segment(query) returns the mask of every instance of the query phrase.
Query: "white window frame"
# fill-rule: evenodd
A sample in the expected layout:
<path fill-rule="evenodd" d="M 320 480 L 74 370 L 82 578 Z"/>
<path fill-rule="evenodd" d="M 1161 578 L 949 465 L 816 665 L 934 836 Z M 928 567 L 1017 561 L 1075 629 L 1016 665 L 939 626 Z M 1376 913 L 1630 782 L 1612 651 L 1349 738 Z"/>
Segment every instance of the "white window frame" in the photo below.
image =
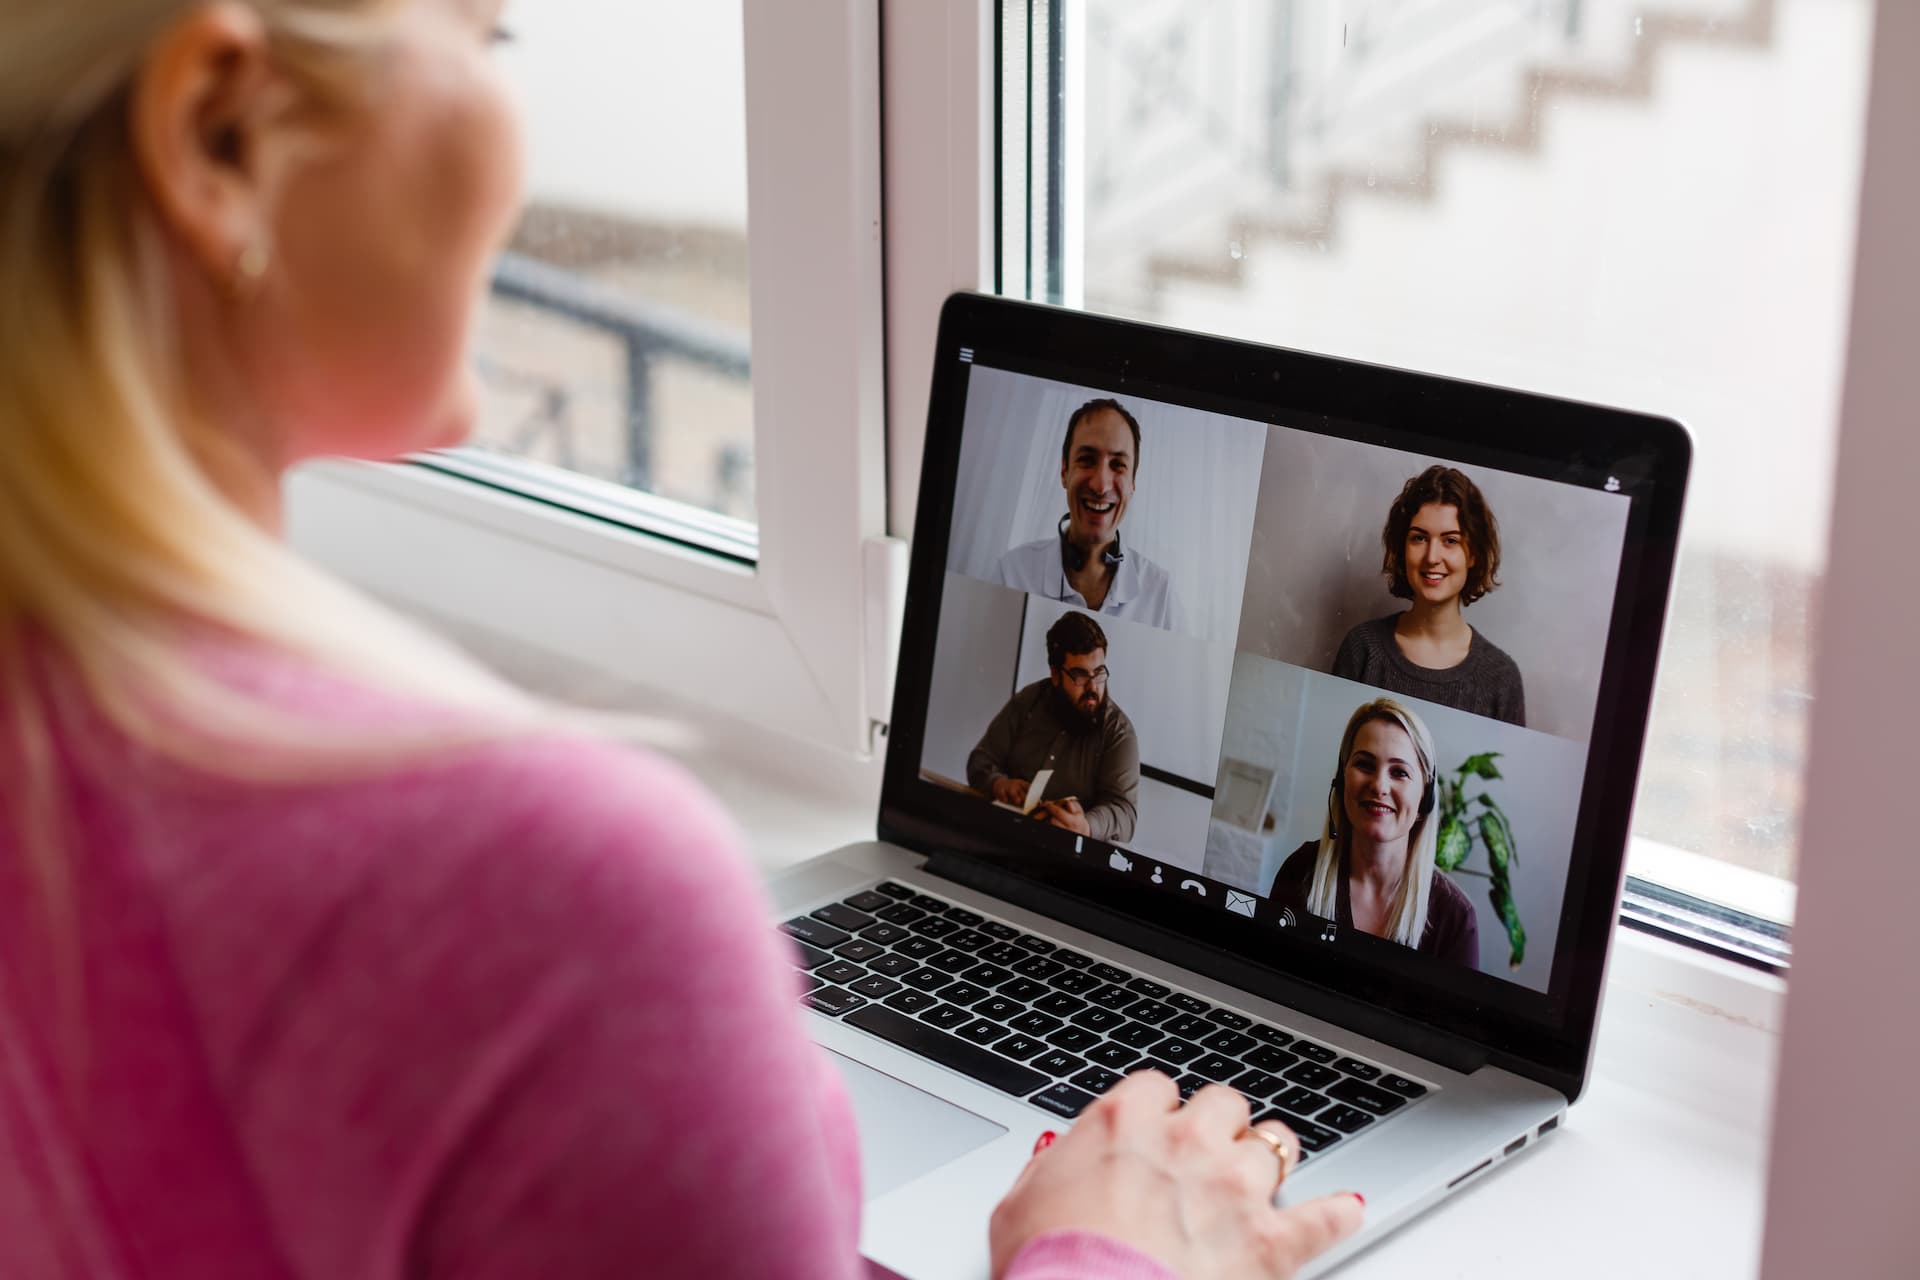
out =
<path fill-rule="evenodd" d="M 599 670 L 618 681 L 683 697 L 762 729 L 857 756 L 871 753 L 873 721 L 885 721 L 892 663 L 890 641 L 904 574 L 902 547 L 886 539 L 883 322 L 880 10 L 875 0 L 838 0 L 798 5 L 779 0 L 744 0 L 752 380 L 759 555 L 753 566 L 418 466 L 327 463 L 302 468 L 288 486 L 288 533 L 297 547 L 368 589 L 442 622 Z"/>

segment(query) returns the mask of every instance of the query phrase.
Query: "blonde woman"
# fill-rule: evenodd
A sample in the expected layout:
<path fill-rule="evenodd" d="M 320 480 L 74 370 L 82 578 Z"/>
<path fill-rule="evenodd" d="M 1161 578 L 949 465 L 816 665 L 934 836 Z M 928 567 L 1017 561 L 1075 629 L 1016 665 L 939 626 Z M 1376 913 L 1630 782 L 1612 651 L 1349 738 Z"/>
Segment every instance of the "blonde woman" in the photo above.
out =
<path fill-rule="evenodd" d="M 1321 838 L 1302 844 L 1279 868 L 1267 892 L 1278 904 L 1334 924 L 1336 931 L 1356 931 L 1400 943 L 1454 964 L 1478 968 L 1477 924 L 1474 909 L 1464 893 L 1434 866 L 1438 823 L 1434 814 L 1437 785 L 1432 738 L 1425 724 L 1409 707 L 1384 696 L 1358 707 L 1346 724 L 1329 789 Z"/>
<path fill-rule="evenodd" d="M 729 823 L 675 767 L 586 738 L 287 554 L 278 541 L 281 476 L 293 462 L 327 453 L 379 458 L 459 440 L 471 429 L 476 395 L 462 356 L 475 303 L 518 199 L 516 124 L 488 55 L 501 17 L 498 0 L 11 0 L 0 7 L 0 1274 L 14 1280 L 110 1277 L 839 1277 L 857 1274 L 857 1151 L 841 1086 L 797 1024 L 793 982 Z M 1171 1081 L 1141 1074 L 1029 1167 L 991 1224 L 996 1273 L 1011 1277 L 1284 1275 L 1358 1224 L 1353 1196 L 1275 1211 L 1271 1191 L 1291 1159 L 1282 1128 L 1251 1142 L 1245 1102 L 1218 1088 L 1179 1110 Z"/>

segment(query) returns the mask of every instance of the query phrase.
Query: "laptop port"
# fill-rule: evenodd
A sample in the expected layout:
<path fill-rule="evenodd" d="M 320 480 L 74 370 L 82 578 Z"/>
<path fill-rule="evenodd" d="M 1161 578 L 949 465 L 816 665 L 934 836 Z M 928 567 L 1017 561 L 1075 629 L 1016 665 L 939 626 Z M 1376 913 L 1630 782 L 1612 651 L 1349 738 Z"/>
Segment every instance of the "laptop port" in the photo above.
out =
<path fill-rule="evenodd" d="M 1543 1136 L 1555 1129 L 1558 1125 L 1560 1121 L 1560 1117 L 1556 1116 L 1540 1124 L 1536 1132 L 1538 1136 Z"/>
<path fill-rule="evenodd" d="M 1522 1148 L 1523 1148 L 1527 1141 L 1527 1135 L 1523 1135 L 1507 1144 L 1503 1150 L 1503 1156 L 1510 1156 Z"/>
<path fill-rule="evenodd" d="M 1492 1162 L 1492 1158 L 1488 1158 L 1448 1183 L 1448 1189 L 1450 1190 L 1489 1167 Z"/>

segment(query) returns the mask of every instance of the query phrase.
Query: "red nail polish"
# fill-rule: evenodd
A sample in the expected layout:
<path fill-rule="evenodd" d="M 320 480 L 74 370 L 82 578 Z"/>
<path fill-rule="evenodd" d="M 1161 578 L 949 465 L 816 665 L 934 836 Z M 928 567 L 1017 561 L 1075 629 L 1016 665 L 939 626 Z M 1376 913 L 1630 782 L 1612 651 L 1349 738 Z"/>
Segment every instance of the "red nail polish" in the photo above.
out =
<path fill-rule="evenodd" d="M 1361 1193 L 1355 1191 L 1349 1193 L 1364 1208 L 1366 1203 L 1365 1198 Z"/>
<path fill-rule="evenodd" d="M 1033 1148 L 1033 1154 L 1036 1155 L 1054 1143 L 1058 1135 L 1053 1131 L 1044 1131 L 1037 1139 Z"/>

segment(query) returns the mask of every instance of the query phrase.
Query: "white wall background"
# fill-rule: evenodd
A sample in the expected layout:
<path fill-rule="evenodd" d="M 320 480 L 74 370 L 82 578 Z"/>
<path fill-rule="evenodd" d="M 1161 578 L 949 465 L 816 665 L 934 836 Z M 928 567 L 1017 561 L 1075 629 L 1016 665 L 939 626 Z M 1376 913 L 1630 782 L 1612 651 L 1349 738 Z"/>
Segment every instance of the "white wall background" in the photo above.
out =
<path fill-rule="evenodd" d="M 1449 773 L 1471 754 L 1498 750 L 1502 779 L 1487 785 L 1512 823 L 1518 854 L 1512 886 L 1529 939 L 1522 968 L 1510 972 L 1505 927 L 1489 904 L 1485 878 L 1452 873 L 1477 910 L 1481 971 L 1546 990 L 1569 867 L 1574 824 L 1587 752 L 1583 745 L 1408 698 L 1433 735 L 1441 773 Z M 1210 835 L 1205 873 L 1263 894 L 1286 856 L 1322 831 L 1328 782 L 1337 773 L 1339 740 L 1355 707 L 1377 695 L 1367 686 L 1241 654 L 1237 661 L 1222 755 L 1275 767 L 1278 773 L 1270 806 L 1275 829 L 1259 840 L 1259 868 L 1248 877 L 1247 842 L 1216 822 Z M 1465 866 L 1486 871 L 1486 852 L 1477 845 Z M 1477 794 L 1483 784 L 1469 783 L 1469 795 Z"/>
<path fill-rule="evenodd" d="M 945 576 L 920 767 L 965 783 L 967 757 L 1015 688 L 1026 596 L 1022 593 L 951 572 Z"/>
<path fill-rule="evenodd" d="M 1438 459 L 1275 427 L 1266 450 L 1238 647 L 1290 664 L 1328 671 L 1346 631 L 1360 622 L 1405 610 L 1409 602 L 1391 595 L 1380 569 L 1383 525 L 1404 483 Z M 1528 727 L 1583 742 L 1589 737 L 1629 503 L 1619 496 L 1475 467 L 1462 468 L 1481 490 L 1498 524 L 1502 555 L 1498 588 L 1464 610 L 1467 622 L 1514 659 L 1523 675 Z"/>
<path fill-rule="evenodd" d="M 1090 398 L 1113 396 L 1138 418 L 1143 438 L 1135 488 L 1120 530 L 1122 547 L 1142 554 L 1168 570 L 1189 629 L 1204 638 L 1231 643 L 1236 634 L 1265 428 L 1260 424 L 1096 388 L 1060 383 L 976 365 L 970 378 L 947 568 L 990 579 L 1001 556 L 1011 547 L 1054 535 L 1067 503 L 1060 481 L 1060 452 L 1069 415 Z"/>

